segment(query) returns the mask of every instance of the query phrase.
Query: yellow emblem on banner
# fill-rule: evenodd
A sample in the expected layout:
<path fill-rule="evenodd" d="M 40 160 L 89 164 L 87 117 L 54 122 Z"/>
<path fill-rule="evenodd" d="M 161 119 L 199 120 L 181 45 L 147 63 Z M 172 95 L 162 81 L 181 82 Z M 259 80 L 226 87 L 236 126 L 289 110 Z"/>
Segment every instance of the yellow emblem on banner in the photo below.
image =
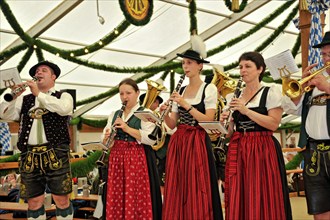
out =
<path fill-rule="evenodd" d="M 148 10 L 150 6 L 148 0 L 125 0 L 125 3 L 127 11 L 132 17 L 133 18 L 137 20 L 141 20 L 145 19 L 148 14 Z"/>

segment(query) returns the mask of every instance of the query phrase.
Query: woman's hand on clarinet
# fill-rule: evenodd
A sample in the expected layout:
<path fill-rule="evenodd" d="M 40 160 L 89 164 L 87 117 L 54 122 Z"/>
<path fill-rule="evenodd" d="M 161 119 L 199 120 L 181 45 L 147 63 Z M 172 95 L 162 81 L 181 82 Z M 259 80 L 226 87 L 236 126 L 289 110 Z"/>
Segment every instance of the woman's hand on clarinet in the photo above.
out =
<path fill-rule="evenodd" d="M 230 105 L 231 109 L 235 111 L 236 110 L 240 112 L 241 114 L 245 115 L 247 114 L 249 110 L 245 105 L 245 104 L 241 99 L 237 98 L 233 98 L 232 101 L 231 100 L 229 107 Z"/>
<path fill-rule="evenodd" d="M 131 128 L 121 119 L 123 118 L 117 118 L 114 123 L 116 129 L 120 128 L 121 129 L 126 133 L 127 133 L 129 128 Z"/>
<path fill-rule="evenodd" d="M 106 143 L 109 138 L 111 131 L 110 127 L 109 129 L 108 127 L 105 131 L 103 140 L 103 144 L 107 144 Z"/>
<path fill-rule="evenodd" d="M 171 99 L 179 105 L 187 110 L 188 109 L 190 108 L 190 104 L 186 102 L 186 101 L 178 92 L 174 91 L 171 96 Z"/>
<path fill-rule="evenodd" d="M 220 115 L 220 119 L 219 119 L 222 124 L 226 121 L 224 120 L 227 120 L 229 116 L 230 112 L 228 111 L 223 111 Z"/>

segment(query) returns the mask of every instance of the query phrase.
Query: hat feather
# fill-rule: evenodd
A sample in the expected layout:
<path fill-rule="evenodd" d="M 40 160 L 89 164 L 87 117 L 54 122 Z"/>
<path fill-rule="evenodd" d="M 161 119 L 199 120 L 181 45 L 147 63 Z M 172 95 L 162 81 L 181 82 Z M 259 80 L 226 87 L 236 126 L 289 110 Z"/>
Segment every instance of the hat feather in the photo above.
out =
<path fill-rule="evenodd" d="M 202 38 L 198 35 L 194 34 L 195 35 L 191 35 L 190 39 L 191 39 L 192 50 L 193 50 L 199 53 L 202 58 L 205 59 L 207 55 L 206 51 L 206 47 L 204 42 Z"/>

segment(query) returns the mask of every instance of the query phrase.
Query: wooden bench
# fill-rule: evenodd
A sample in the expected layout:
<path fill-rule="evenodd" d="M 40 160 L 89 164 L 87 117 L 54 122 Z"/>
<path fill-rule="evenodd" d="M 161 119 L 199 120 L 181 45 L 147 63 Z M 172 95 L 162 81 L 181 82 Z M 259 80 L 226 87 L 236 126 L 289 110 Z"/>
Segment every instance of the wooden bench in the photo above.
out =
<path fill-rule="evenodd" d="M 303 169 L 296 169 L 292 170 L 286 170 L 286 174 L 295 174 L 292 176 L 296 176 L 297 180 L 299 177 L 300 176 L 298 175 L 303 173 Z M 299 185 L 298 181 L 296 181 L 296 187 L 297 191 L 296 193 L 298 197 L 300 196 L 304 196 L 304 191 L 300 191 L 299 189 Z M 291 192 L 290 194 L 290 197 L 293 196 L 293 193 L 291 196 Z"/>

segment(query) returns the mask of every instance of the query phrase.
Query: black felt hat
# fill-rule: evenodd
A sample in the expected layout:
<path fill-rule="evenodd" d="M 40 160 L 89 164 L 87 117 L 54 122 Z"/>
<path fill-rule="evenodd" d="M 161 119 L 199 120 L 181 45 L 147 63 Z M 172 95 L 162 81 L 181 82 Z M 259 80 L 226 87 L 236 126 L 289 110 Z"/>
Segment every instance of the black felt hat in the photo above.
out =
<path fill-rule="evenodd" d="M 329 45 L 330 43 L 330 32 L 326 32 L 320 44 L 318 44 L 311 47 L 316 48 L 320 48 L 326 45 Z"/>
<path fill-rule="evenodd" d="M 194 60 L 195 60 L 201 63 L 209 63 L 209 61 L 204 60 L 200 55 L 199 53 L 193 50 L 188 50 L 186 51 L 182 54 L 177 53 L 177 56 L 184 58 L 188 58 Z"/>
<path fill-rule="evenodd" d="M 146 95 L 146 93 L 145 93 L 141 95 L 140 94 L 139 100 L 141 103 L 141 105 L 144 101 L 144 99 Z M 160 104 L 164 101 L 163 100 L 160 96 L 158 96 L 155 98 L 159 100 L 159 104 Z"/>
<path fill-rule="evenodd" d="M 49 67 L 53 70 L 55 74 L 57 79 L 61 72 L 61 71 L 59 67 L 55 64 L 48 61 L 42 61 L 32 67 L 29 71 L 30 76 L 33 77 L 35 76 L 37 68 L 42 65 L 45 65 Z"/>

